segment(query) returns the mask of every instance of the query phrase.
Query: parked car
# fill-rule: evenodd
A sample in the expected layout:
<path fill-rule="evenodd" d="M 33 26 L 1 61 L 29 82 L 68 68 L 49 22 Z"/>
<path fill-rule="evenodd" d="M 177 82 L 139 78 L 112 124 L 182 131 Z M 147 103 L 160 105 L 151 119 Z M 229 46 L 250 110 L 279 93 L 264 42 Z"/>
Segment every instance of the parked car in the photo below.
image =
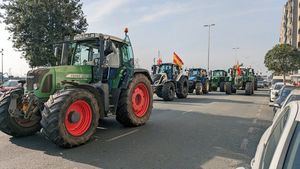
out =
<path fill-rule="evenodd" d="M 278 93 L 280 89 L 284 86 L 284 83 L 283 82 L 280 82 L 276 83 L 273 85 L 272 86 L 270 89 L 270 102 L 274 102 L 277 97 L 278 97 Z"/>
<path fill-rule="evenodd" d="M 284 103 L 286 99 L 294 89 L 298 88 L 294 86 L 283 86 L 279 91 L 278 96 L 279 97 L 275 100 L 273 105 L 270 106 L 273 107 L 273 112 L 276 113 L 279 108 L 281 108 Z M 285 104 L 287 104 L 286 102 Z"/>
<path fill-rule="evenodd" d="M 15 89 L 19 87 L 23 87 L 21 86 L 25 83 L 23 81 L 17 80 L 9 80 L 5 82 L 0 86 L 0 92 L 3 93 L 7 91 Z"/>
<path fill-rule="evenodd" d="M 294 101 L 300 101 L 300 89 L 294 89 L 289 95 L 286 99 L 282 105 L 274 104 L 273 106 L 277 108 L 277 109 L 281 109 L 281 110 L 287 105 L 291 102 Z M 274 118 L 275 120 L 275 117 L 279 114 L 277 113 L 276 113 Z M 279 110 L 276 112 L 280 112 Z"/>
<path fill-rule="evenodd" d="M 257 83 L 257 87 L 260 88 L 264 88 L 265 86 L 265 85 L 264 81 L 258 81 Z"/>
<path fill-rule="evenodd" d="M 257 148 L 255 156 L 252 160 L 250 165 L 252 169 L 299 169 L 300 167 L 300 111 L 298 108 L 300 105 L 300 101 L 293 101 L 281 110 L 274 120 L 272 124 L 265 132 L 261 138 Z"/>

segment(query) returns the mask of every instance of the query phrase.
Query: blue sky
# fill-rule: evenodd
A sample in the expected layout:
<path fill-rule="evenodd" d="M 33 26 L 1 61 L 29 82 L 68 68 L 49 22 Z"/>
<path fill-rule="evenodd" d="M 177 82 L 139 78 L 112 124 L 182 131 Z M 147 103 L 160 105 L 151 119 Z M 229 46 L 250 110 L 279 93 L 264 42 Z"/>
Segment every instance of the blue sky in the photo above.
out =
<path fill-rule="evenodd" d="M 211 66 L 212 69 L 221 68 L 226 69 L 235 63 L 236 57 L 232 47 L 239 47 L 238 55 L 238 59 L 247 66 L 250 65 L 260 71 L 266 71 L 263 62 L 265 53 L 278 42 L 283 5 L 286 0 L 213 0 L 166 0 L 162 1 L 156 0 L 113 0 L 109 1 L 99 0 L 83 0 L 83 9 L 89 24 L 88 32 L 100 32 L 123 37 L 123 29 L 129 26 L 129 31 L 135 52 L 135 56 L 139 58 L 140 66 L 150 69 L 153 59 L 157 54 L 158 48 L 161 52 L 163 61 L 172 62 L 172 54 L 175 50 L 182 59 L 187 67 L 207 67 L 207 39 L 208 33 L 207 28 L 202 27 L 204 24 L 215 23 L 216 25 L 212 31 Z M 5 71 L 11 68 L 12 73 L 19 74 L 24 74 L 28 69 L 26 62 L 20 59 L 20 53 L 14 52 L 11 47 L 13 45 L 7 40 L 8 34 L 4 29 L 4 25 L 0 24 L 0 44 L 9 54 L 5 54 Z"/>

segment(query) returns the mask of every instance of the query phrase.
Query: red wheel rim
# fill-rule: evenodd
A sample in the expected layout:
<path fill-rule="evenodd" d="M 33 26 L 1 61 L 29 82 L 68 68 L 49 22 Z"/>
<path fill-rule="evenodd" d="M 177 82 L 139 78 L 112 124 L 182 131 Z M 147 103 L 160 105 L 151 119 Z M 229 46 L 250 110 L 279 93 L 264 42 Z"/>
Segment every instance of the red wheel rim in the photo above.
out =
<path fill-rule="evenodd" d="M 77 100 L 77 101 L 71 104 L 68 109 L 65 118 L 65 126 L 69 134 L 73 135 L 74 136 L 80 136 L 84 134 L 90 127 L 92 120 L 92 110 L 90 106 L 86 101 L 82 100 Z"/>
<path fill-rule="evenodd" d="M 138 117 L 143 117 L 146 113 L 148 109 L 150 100 L 149 92 L 148 89 L 144 83 L 139 83 L 135 88 L 132 95 L 132 106 L 134 114 Z"/>

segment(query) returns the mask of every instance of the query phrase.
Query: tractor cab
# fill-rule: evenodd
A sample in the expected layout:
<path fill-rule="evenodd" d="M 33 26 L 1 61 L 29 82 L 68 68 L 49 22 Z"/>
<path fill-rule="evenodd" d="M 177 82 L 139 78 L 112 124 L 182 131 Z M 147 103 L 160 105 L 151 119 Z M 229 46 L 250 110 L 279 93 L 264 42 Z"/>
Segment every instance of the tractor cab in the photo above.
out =
<path fill-rule="evenodd" d="M 193 68 L 189 69 L 189 77 L 197 76 L 201 76 L 202 77 L 207 76 L 207 71 L 205 69 L 199 68 Z"/>
<path fill-rule="evenodd" d="M 171 63 L 164 63 L 160 65 L 159 64 L 157 71 L 158 74 L 166 74 L 168 79 L 170 80 L 172 79 L 176 79 L 178 75 L 179 75 L 181 70 L 178 65 Z"/>
<path fill-rule="evenodd" d="M 224 70 L 216 70 L 212 71 L 212 78 L 222 77 L 226 77 L 227 76 L 227 72 Z"/>

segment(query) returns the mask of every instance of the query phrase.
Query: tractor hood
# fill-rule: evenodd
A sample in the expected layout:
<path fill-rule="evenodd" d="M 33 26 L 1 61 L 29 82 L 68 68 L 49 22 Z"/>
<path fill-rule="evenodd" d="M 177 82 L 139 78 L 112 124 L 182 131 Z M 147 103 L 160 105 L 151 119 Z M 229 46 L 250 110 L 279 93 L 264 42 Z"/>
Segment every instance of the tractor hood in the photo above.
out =
<path fill-rule="evenodd" d="M 32 70 L 27 73 L 26 92 L 34 92 L 35 95 L 40 98 L 47 98 L 51 95 L 57 90 L 61 89 L 63 86 L 62 81 L 67 81 L 81 83 L 90 83 L 92 80 L 92 67 L 87 65 L 83 66 L 58 66 L 46 68 L 40 68 L 33 70 Z"/>

